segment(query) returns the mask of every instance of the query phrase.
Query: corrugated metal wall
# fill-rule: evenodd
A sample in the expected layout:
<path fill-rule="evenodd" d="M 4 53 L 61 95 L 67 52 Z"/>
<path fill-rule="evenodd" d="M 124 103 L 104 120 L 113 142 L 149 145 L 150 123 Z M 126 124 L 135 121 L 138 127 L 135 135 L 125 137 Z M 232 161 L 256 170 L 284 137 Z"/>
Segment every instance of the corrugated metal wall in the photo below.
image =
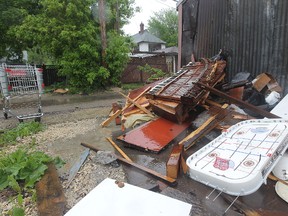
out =
<path fill-rule="evenodd" d="M 288 82 L 287 78 L 288 68 L 288 0 L 187 0 L 182 2 L 183 9 L 182 30 L 182 38 L 181 57 L 182 65 L 186 64 L 190 61 L 192 52 L 197 58 L 214 56 L 222 48 L 228 55 L 228 65 L 227 70 L 230 78 L 239 72 L 244 71 L 250 72 L 254 76 L 263 72 L 267 72 L 273 75 L 284 89 L 284 94 L 288 93 Z"/>

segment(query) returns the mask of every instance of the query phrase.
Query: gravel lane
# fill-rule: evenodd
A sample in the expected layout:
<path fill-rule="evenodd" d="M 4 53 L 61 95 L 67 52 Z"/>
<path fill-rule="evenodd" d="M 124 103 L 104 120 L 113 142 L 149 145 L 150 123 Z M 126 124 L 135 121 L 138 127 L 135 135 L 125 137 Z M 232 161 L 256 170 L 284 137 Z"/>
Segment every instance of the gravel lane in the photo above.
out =
<path fill-rule="evenodd" d="M 113 123 L 108 127 L 103 129 L 99 126 L 102 121 L 106 119 L 111 109 L 111 104 L 118 101 L 124 103 L 122 96 L 111 95 L 110 91 L 106 95 L 101 93 L 99 97 L 95 95 L 89 99 L 87 96 L 70 96 L 55 96 L 51 95 L 50 98 L 46 96 L 43 108 L 44 115 L 40 121 L 45 125 L 45 130 L 35 135 L 23 139 L 19 139 L 17 145 L 6 147 L 1 149 L 1 154 L 6 154 L 13 151 L 22 145 L 27 145 L 35 140 L 37 144 L 35 148 L 44 152 L 52 156 L 58 156 L 63 159 L 66 163 L 59 171 L 59 175 L 61 180 L 67 201 L 66 212 L 73 206 L 99 183 L 107 177 L 121 181 L 126 181 L 125 174 L 121 166 L 116 167 L 112 165 L 104 165 L 98 162 L 95 158 L 97 154 L 91 151 L 87 159 L 71 183 L 67 181 L 71 167 L 75 164 L 85 149 L 79 144 L 82 142 L 90 143 L 101 149 L 105 150 L 114 151 L 113 147 L 106 141 L 106 137 L 110 137 L 113 131 L 121 129 Z M 14 201 L 8 198 L 14 193 L 9 190 L 0 191 L 0 215 L 6 215 L 13 205 Z M 36 203 L 32 201 L 31 197 L 27 195 L 24 200 L 25 210 L 25 215 L 37 215 Z M 18 120 L 14 116 L 6 120 L 2 117 L 0 123 L 0 130 L 14 127 L 18 124 Z"/>

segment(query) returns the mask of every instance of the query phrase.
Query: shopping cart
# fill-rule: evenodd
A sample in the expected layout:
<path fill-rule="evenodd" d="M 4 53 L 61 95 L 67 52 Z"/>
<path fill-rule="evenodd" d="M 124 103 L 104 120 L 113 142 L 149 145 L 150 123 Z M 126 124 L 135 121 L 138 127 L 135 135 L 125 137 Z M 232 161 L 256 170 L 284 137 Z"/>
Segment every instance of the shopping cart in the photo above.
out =
<path fill-rule="evenodd" d="M 7 119 L 9 114 L 17 117 L 20 122 L 26 119 L 30 119 L 34 118 L 36 121 L 40 121 L 43 114 L 41 104 L 41 95 L 43 92 L 44 87 L 43 80 L 42 68 L 37 68 L 36 66 L 26 65 L 8 65 L 3 63 L 0 68 L 0 86 L 1 92 L 3 99 L 3 111 L 5 119 Z M 12 109 L 17 107 L 17 112 Z"/>

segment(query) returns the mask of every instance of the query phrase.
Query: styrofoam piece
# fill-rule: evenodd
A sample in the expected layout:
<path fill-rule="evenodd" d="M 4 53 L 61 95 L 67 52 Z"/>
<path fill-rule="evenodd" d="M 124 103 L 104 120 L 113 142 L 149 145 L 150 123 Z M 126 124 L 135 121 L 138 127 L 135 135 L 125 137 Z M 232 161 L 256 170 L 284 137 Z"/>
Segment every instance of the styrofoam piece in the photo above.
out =
<path fill-rule="evenodd" d="M 280 98 L 280 93 L 276 92 L 277 91 L 272 91 L 265 99 L 266 103 L 270 105 L 274 105 L 275 104 L 279 101 L 281 97 Z"/>
<path fill-rule="evenodd" d="M 271 110 L 271 114 L 272 113 L 279 116 L 280 117 L 286 119 L 288 119 L 288 108 L 287 110 L 288 104 L 288 94 Z"/>
<path fill-rule="evenodd" d="M 67 216 L 78 216 L 82 215 L 89 216 L 111 216 L 113 215 L 122 216 L 172 216 L 179 215 L 188 216 L 190 212 L 192 205 L 154 192 L 131 185 L 127 183 L 124 183 L 124 187 L 119 187 L 112 178 L 106 178 L 64 215 Z"/>
<path fill-rule="evenodd" d="M 287 149 L 288 133 L 288 120 L 278 119 L 261 119 L 257 120 L 243 121 L 231 127 L 227 131 L 189 157 L 186 162 L 189 167 L 189 174 L 191 178 L 204 184 L 231 195 L 241 196 L 250 194 L 256 191 L 262 184 L 266 182 L 267 177 L 278 161 Z"/>

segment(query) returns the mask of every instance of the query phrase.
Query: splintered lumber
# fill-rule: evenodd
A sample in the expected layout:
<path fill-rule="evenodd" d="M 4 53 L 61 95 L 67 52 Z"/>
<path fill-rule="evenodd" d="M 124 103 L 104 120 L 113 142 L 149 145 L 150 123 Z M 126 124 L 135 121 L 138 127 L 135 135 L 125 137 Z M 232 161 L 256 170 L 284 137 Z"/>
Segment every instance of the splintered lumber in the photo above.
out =
<path fill-rule="evenodd" d="M 288 186 L 288 182 L 281 179 L 277 177 L 272 174 L 270 174 L 269 173 L 268 178 L 274 181 L 278 181 Z"/>
<path fill-rule="evenodd" d="M 118 93 L 120 94 L 124 97 L 130 102 L 144 112 L 150 116 L 153 117 L 153 114 L 148 110 L 144 107 L 142 106 L 138 103 L 127 96 L 121 92 Z"/>
<path fill-rule="evenodd" d="M 213 93 L 214 94 L 218 95 L 218 96 L 228 100 L 235 104 L 240 105 L 260 115 L 264 117 L 271 118 L 280 118 L 280 117 L 272 113 L 268 112 L 253 105 L 245 102 L 236 98 L 230 96 L 216 89 L 205 84 L 201 82 L 199 82 L 196 84 L 207 90 Z"/>
<path fill-rule="evenodd" d="M 38 214 L 40 216 L 47 216 L 51 215 L 56 216 L 61 216 L 65 213 L 64 212 L 66 201 L 62 186 L 60 181 L 58 175 L 56 168 L 54 164 L 49 164 L 47 169 L 43 177 L 42 178 L 36 185 L 37 202 Z"/>
<path fill-rule="evenodd" d="M 140 170 L 145 172 L 157 178 L 158 179 L 163 181 L 171 186 L 175 186 L 177 185 L 177 181 L 171 177 L 165 176 L 155 171 L 140 165 L 133 162 L 131 162 L 128 160 L 119 156 L 115 155 L 115 156 L 117 159 L 119 161 L 127 165 L 129 165 L 139 169 Z M 89 148 L 96 152 L 101 150 L 97 148 L 96 147 L 89 144 L 83 143 L 80 144 L 83 146 Z"/>
<path fill-rule="evenodd" d="M 113 103 L 112 105 L 113 113 L 117 112 L 117 111 L 122 109 L 122 106 L 117 103 Z M 117 125 L 121 125 L 121 120 L 119 116 L 118 115 L 115 119 L 115 124 Z"/>
<path fill-rule="evenodd" d="M 115 119 L 123 112 L 133 104 L 131 101 L 127 101 L 127 103 L 124 108 L 120 109 L 122 110 L 117 110 L 116 112 L 103 122 L 101 124 L 102 127 L 108 126 L 111 122 Z M 152 88 L 150 86 L 148 87 L 136 97 L 134 99 L 130 99 L 133 100 L 135 102 L 141 97 L 148 91 Z"/>
<path fill-rule="evenodd" d="M 104 127 L 108 125 L 122 113 L 122 110 L 118 110 L 114 113 L 107 119 L 103 122 L 101 124 L 102 127 Z"/>
<path fill-rule="evenodd" d="M 189 168 L 187 164 L 186 165 L 186 161 L 182 153 L 181 156 L 181 165 L 183 173 L 186 174 L 188 172 Z"/>
<path fill-rule="evenodd" d="M 127 156 L 125 152 L 122 151 L 116 143 L 114 143 L 112 139 L 107 137 L 106 138 L 112 145 L 122 156 L 124 158 L 131 162 L 133 161 Z"/>
<path fill-rule="evenodd" d="M 170 156 L 166 164 L 166 175 L 172 178 L 177 179 L 180 167 L 181 158 L 181 154 L 183 150 L 183 145 L 174 145 L 171 152 Z"/>
<path fill-rule="evenodd" d="M 228 104 L 224 104 L 218 112 L 214 115 L 205 121 L 202 125 L 187 136 L 182 140 L 179 143 L 179 145 L 184 145 L 184 149 L 185 151 L 195 144 L 197 140 L 201 138 L 208 133 L 214 128 L 218 125 L 218 123 L 226 117 L 226 115 L 225 113 L 228 106 Z"/>

